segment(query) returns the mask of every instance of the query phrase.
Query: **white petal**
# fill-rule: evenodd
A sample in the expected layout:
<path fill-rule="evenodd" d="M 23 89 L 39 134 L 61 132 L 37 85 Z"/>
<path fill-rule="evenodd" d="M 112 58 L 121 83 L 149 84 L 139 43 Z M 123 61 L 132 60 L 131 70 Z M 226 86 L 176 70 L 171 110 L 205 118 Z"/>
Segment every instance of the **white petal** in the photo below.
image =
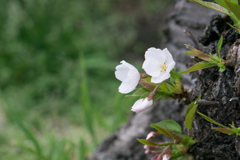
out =
<path fill-rule="evenodd" d="M 127 74 L 129 69 L 128 67 L 122 64 L 118 65 L 116 68 L 115 75 L 118 80 L 123 81 L 125 81 L 123 80 L 127 78 Z"/>
<path fill-rule="evenodd" d="M 160 83 L 169 78 L 170 77 L 170 73 L 168 72 L 164 73 L 159 73 L 161 74 L 157 77 L 153 77 L 151 78 L 151 82 L 156 83 Z"/>
<path fill-rule="evenodd" d="M 119 63 L 123 63 L 122 64 L 130 69 L 134 69 L 134 70 L 138 71 L 134 66 L 129 63 L 127 63 L 127 62 L 123 60 Z"/>
<path fill-rule="evenodd" d="M 128 84 L 134 87 L 135 89 L 138 84 L 140 79 L 140 73 L 138 72 L 136 73 L 129 74 L 129 78 L 127 78 L 127 80 Z"/>
<path fill-rule="evenodd" d="M 163 160 L 169 160 L 169 156 L 166 154 L 163 155 Z"/>
<path fill-rule="evenodd" d="M 166 56 L 166 60 L 167 64 L 173 63 L 174 62 L 175 64 L 175 61 L 174 61 L 172 56 L 170 52 L 169 52 L 167 48 L 166 47 L 163 51 Z"/>
<path fill-rule="evenodd" d="M 120 86 L 119 87 L 119 92 L 125 94 L 129 93 L 134 90 L 136 86 L 133 86 L 131 85 L 127 82 L 122 82 Z"/>
<path fill-rule="evenodd" d="M 159 64 L 154 58 L 150 57 L 149 58 L 145 60 L 142 67 L 148 75 L 156 77 L 157 76 L 159 76 L 160 72 L 157 67 L 159 66 Z"/>
<path fill-rule="evenodd" d="M 132 107 L 132 109 L 131 110 L 137 113 L 143 111 L 152 106 L 153 102 L 152 98 L 149 102 L 148 99 L 149 98 L 143 98 L 145 99 L 140 99 L 136 101 Z"/>
<path fill-rule="evenodd" d="M 145 53 L 145 59 L 152 58 L 153 58 L 158 61 L 165 61 L 166 60 L 166 56 L 162 50 L 161 49 L 157 49 L 153 47 L 149 48 Z"/>
<path fill-rule="evenodd" d="M 174 60 L 172 63 L 168 64 L 167 63 L 168 67 L 166 70 L 166 73 L 170 73 L 170 72 L 174 67 L 176 63 L 175 62 Z"/>

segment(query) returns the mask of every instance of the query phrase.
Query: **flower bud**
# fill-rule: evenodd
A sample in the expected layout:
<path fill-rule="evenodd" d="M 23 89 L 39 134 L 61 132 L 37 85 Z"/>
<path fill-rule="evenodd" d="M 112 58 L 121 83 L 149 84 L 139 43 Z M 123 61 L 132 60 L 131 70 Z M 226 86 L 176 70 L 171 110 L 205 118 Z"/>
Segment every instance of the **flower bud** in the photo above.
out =
<path fill-rule="evenodd" d="M 142 75 L 141 73 L 141 78 L 145 78 L 149 75 L 145 73 L 144 73 Z"/>
<path fill-rule="evenodd" d="M 158 136 L 159 136 L 159 132 L 154 132 L 152 131 L 147 135 L 146 140 L 150 140 Z"/>
<path fill-rule="evenodd" d="M 141 84 L 146 88 L 151 91 L 153 91 L 155 89 L 156 85 L 156 84 L 145 82 L 147 81 L 141 80 L 138 82 Z"/>
<path fill-rule="evenodd" d="M 152 106 L 153 102 L 153 100 L 148 100 L 148 98 L 143 98 L 145 99 L 140 99 L 136 101 L 132 107 L 132 109 L 131 110 L 137 113 L 143 111 Z"/>

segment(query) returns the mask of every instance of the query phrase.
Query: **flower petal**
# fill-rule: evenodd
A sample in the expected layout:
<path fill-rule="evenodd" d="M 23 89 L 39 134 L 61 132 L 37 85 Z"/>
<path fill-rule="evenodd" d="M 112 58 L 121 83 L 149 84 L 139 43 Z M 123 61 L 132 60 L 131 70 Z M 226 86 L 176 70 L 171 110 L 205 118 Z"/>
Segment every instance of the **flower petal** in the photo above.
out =
<path fill-rule="evenodd" d="M 169 78 L 170 77 L 170 73 L 168 72 L 169 73 L 165 72 L 167 73 L 159 73 L 161 74 L 157 77 L 153 77 L 151 78 L 151 82 L 156 83 L 160 83 Z"/>
<path fill-rule="evenodd" d="M 148 49 L 145 53 L 145 59 L 152 58 L 153 58 L 158 61 L 165 61 L 167 57 L 166 56 L 162 50 L 161 49 L 157 49 L 157 48 L 152 47 Z"/>
<path fill-rule="evenodd" d="M 125 94 L 129 93 L 134 90 L 136 86 L 133 86 L 127 82 L 122 82 L 120 86 L 119 87 L 119 92 L 123 94 Z"/>
<path fill-rule="evenodd" d="M 149 102 L 148 99 L 149 98 L 143 98 L 145 99 L 140 99 L 136 101 L 132 107 L 132 109 L 131 110 L 137 113 L 143 111 L 152 106 L 153 102 L 152 98 Z"/>
<path fill-rule="evenodd" d="M 116 68 L 115 74 L 116 78 L 123 82 L 121 84 L 119 87 L 119 92 L 122 93 L 128 93 L 134 90 L 138 84 L 140 79 L 140 74 L 136 68 L 132 65 L 123 60 L 123 61 L 120 62 L 123 64 L 118 65 Z"/>
<path fill-rule="evenodd" d="M 122 64 L 118 65 L 116 68 L 115 75 L 118 80 L 123 81 L 125 81 L 123 80 L 127 78 L 127 74 L 129 69 L 128 67 Z"/>
<path fill-rule="evenodd" d="M 130 69 L 132 69 L 136 71 L 138 71 L 134 66 L 129 63 L 127 63 L 127 62 L 123 60 L 119 63 L 121 63 L 125 66 Z"/>
<path fill-rule="evenodd" d="M 159 64 L 154 58 L 150 57 L 149 58 L 145 60 L 142 67 L 148 75 L 152 76 L 156 77 L 154 76 L 159 76 L 160 72 L 157 70 L 159 65 Z"/>
<path fill-rule="evenodd" d="M 174 61 L 172 56 L 168 49 L 166 47 L 163 51 L 166 56 L 166 60 L 167 64 L 174 62 L 175 64 L 175 61 Z"/>

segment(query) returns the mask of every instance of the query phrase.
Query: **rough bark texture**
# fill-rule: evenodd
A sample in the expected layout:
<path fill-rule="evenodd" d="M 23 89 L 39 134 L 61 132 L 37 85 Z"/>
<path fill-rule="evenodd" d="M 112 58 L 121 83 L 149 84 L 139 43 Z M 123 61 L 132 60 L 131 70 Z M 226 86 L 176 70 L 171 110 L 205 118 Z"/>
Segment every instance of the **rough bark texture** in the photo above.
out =
<path fill-rule="evenodd" d="M 161 48 L 168 48 L 177 62 L 177 67 L 181 67 L 185 71 L 186 65 L 191 63 L 190 57 L 185 54 L 186 49 L 183 44 L 188 44 L 196 47 L 190 39 L 183 31 L 187 27 L 192 33 L 195 38 L 199 37 L 200 47 L 207 53 L 217 53 L 217 43 L 221 34 L 224 36 L 223 47 L 221 51 L 222 57 L 226 60 L 227 54 L 231 55 L 234 54 L 237 58 L 240 51 L 239 42 L 232 46 L 235 41 L 240 37 L 238 33 L 227 25 L 226 22 L 231 22 L 229 18 L 218 16 L 212 17 L 219 13 L 184 0 L 178 0 L 176 4 L 174 12 L 166 18 L 166 27 L 164 31 L 166 39 Z M 137 142 L 136 138 L 145 138 L 148 133 L 152 130 L 148 125 L 162 120 L 171 119 L 183 124 L 185 113 L 186 105 L 172 100 L 165 100 L 163 101 L 156 101 L 153 107 L 144 112 L 132 115 L 131 119 L 121 128 L 103 142 L 96 150 L 91 160 L 144 160 L 151 159 L 152 155 L 148 156 L 144 154 L 143 145 Z M 192 77 L 188 74 L 183 75 L 183 83 L 186 88 L 191 88 L 190 99 L 195 100 L 201 94 L 203 99 L 220 102 L 220 106 L 205 106 L 199 105 L 198 111 L 227 126 L 234 121 L 236 127 L 240 125 L 240 113 L 238 100 L 230 101 L 231 97 L 239 97 L 239 83 L 240 71 L 239 67 L 240 61 L 240 57 L 236 65 L 232 67 L 227 67 L 226 71 L 222 73 L 218 73 L 218 67 L 203 70 L 192 74 Z M 235 135 L 229 136 L 210 129 L 214 126 L 196 114 L 193 125 L 193 137 L 200 141 L 191 147 L 190 152 L 196 160 L 227 160 L 238 159 L 239 156 L 235 148 Z M 160 135 L 159 142 L 168 140 L 166 137 Z M 193 81 L 191 78 L 196 77 Z"/>
<path fill-rule="evenodd" d="M 210 26 L 205 31 L 203 36 L 199 40 L 207 48 L 204 48 L 205 52 L 216 53 L 217 55 L 217 43 L 221 35 L 223 35 L 224 39 L 221 53 L 223 58 L 226 59 L 228 53 L 228 57 L 234 56 L 237 65 L 235 65 L 232 67 L 227 67 L 225 72 L 221 73 L 218 72 L 218 67 L 209 68 L 201 71 L 197 79 L 195 86 L 193 86 L 192 94 L 191 96 L 192 100 L 196 99 L 201 93 L 203 99 L 219 102 L 220 106 L 205 106 L 199 105 L 197 112 L 198 111 L 210 117 L 216 121 L 226 126 L 234 122 L 235 126 L 240 126 L 240 119 L 239 100 L 229 100 L 234 97 L 239 97 L 239 83 L 239 61 L 237 58 L 240 53 L 238 49 L 240 44 L 238 41 L 233 45 L 234 42 L 240 37 L 238 33 L 227 25 L 225 21 L 232 22 L 226 17 L 216 16 L 211 22 Z M 224 160 L 229 160 L 238 159 L 239 156 L 235 148 L 235 135 L 229 136 L 213 130 L 212 131 L 211 127 L 217 127 L 211 124 L 202 118 L 197 114 L 193 126 L 194 127 L 193 132 L 194 138 L 200 141 L 192 149 L 192 153 L 194 153 L 197 160 L 213 159 Z"/>

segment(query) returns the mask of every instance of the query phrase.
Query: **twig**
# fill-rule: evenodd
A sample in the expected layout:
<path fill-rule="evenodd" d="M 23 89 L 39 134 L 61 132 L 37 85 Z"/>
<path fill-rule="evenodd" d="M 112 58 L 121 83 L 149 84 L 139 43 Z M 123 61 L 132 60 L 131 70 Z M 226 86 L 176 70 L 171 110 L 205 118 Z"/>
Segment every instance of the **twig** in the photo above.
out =
<path fill-rule="evenodd" d="M 196 46 L 197 49 L 202 50 L 202 48 L 200 44 L 199 43 L 188 29 L 189 28 L 185 28 L 184 31 L 184 32 L 193 42 Z"/>

